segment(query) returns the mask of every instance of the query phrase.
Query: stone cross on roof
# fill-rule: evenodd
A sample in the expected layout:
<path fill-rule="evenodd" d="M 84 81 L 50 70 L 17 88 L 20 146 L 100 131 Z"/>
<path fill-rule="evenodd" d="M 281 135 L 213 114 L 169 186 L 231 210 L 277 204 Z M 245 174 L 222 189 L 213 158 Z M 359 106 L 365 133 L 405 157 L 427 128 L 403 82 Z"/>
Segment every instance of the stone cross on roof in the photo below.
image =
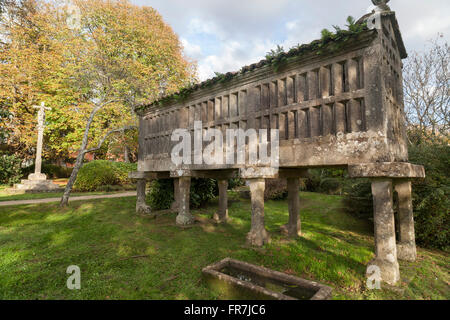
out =
<path fill-rule="evenodd" d="M 377 8 L 378 9 L 382 11 L 390 11 L 390 7 L 386 4 L 391 0 L 372 0 L 372 2 Z"/>

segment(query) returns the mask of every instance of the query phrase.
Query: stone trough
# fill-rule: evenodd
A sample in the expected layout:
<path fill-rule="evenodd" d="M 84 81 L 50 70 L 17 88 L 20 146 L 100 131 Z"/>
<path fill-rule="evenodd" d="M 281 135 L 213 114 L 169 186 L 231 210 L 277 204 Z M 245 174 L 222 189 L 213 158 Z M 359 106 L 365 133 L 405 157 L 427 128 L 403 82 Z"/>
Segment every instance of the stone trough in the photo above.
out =
<path fill-rule="evenodd" d="M 306 280 L 301 278 L 232 259 L 228 258 L 205 268 L 201 271 L 212 290 L 218 293 L 226 300 L 233 300 L 237 299 L 244 300 L 329 300 L 332 296 L 332 288 L 313 281 Z"/>

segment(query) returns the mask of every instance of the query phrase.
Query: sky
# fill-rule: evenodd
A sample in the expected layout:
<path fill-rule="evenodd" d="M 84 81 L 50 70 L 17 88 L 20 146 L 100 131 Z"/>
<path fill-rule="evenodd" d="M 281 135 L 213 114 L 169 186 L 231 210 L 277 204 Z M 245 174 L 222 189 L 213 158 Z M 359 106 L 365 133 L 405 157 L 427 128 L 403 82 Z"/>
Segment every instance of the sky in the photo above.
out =
<path fill-rule="evenodd" d="M 324 27 L 333 30 L 332 25 L 344 26 L 349 15 L 357 19 L 373 9 L 372 1 L 368 0 L 188 0 L 131 0 L 134 4 L 150 6 L 157 10 L 178 35 L 184 47 L 185 55 L 191 59 L 197 61 L 200 80 L 205 80 L 214 76 L 215 72 L 225 73 L 238 70 L 243 66 L 259 61 L 272 49 L 280 45 L 286 50 L 298 44 L 308 43 L 320 37 L 320 32 Z M 408 52 L 423 50 L 428 40 L 437 37 L 438 33 L 442 33 L 445 40 L 450 39 L 450 0 L 392 0 L 389 4 L 392 10 L 396 12 L 399 23 Z"/>

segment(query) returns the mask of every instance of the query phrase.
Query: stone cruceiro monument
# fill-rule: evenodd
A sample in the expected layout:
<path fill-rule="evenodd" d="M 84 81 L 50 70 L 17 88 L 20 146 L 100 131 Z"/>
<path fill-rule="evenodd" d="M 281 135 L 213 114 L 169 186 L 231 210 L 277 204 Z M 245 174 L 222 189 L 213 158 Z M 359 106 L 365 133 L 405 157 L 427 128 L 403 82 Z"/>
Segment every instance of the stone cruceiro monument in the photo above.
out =
<path fill-rule="evenodd" d="M 38 110 L 38 136 L 36 152 L 35 168 L 35 172 L 29 175 L 27 180 L 22 180 L 21 184 L 17 184 L 13 187 L 17 190 L 26 191 L 33 191 L 37 192 L 59 190 L 60 188 L 58 185 L 54 184 L 51 180 L 47 180 L 46 175 L 41 172 L 42 166 L 42 159 L 43 139 L 45 123 L 45 110 L 51 110 L 51 108 L 45 107 L 45 103 L 43 101 L 40 106 L 33 107 Z"/>
<path fill-rule="evenodd" d="M 277 65 L 269 58 L 243 68 L 238 72 L 218 76 L 179 93 L 138 109 L 140 119 L 138 171 L 130 174 L 138 183 L 137 212 L 152 213 L 145 201 L 145 189 L 148 182 L 155 179 L 174 179 L 175 199 L 173 207 L 179 211 L 176 221 L 179 225 L 193 224 L 195 220 L 189 211 L 190 182 L 192 178 L 213 178 L 219 181 L 219 208 L 216 219 L 226 222 L 228 217 L 226 188 L 228 179 L 238 177 L 247 180 L 251 193 L 251 228 L 247 238 L 250 245 L 261 246 L 270 241 L 270 235 L 264 224 L 264 192 L 266 179 L 288 179 L 289 222 L 281 229 L 290 237 L 301 237 L 299 179 L 307 176 L 309 168 L 345 168 L 351 178 L 371 178 L 374 204 L 374 221 L 375 257 L 368 265 L 368 275 L 375 269 L 385 283 L 396 284 L 400 278 L 398 259 L 414 261 L 416 257 L 411 191 L 411 179 L 426 177 L 424 167 L 409 164 L 403 94 L 402 61 L 407 55 L 395 13 L 387 5 L 387 1 L 374 1 L 375 10 L 356 21 L 357 31 L 341 31 L 333 38 L 325 38 L 300 46 L 280 55 L 282 62 Z M 275 171 L 263 164 L 200 164 L 194 160 L 187 164 L 175 164 L 171 159 L 172 150 L 178 143 L 170 138 L 174 131 L 181 128 L 193 133 L 201 120 L 203 130 L 217 129 L 225 132 L 231 129 L 279 130 L 279 166 Z M 397 197 L 399 238 L 397 240 L 394 214 L 394 197 Z M 259 136 L 259 144 L 266 143 L 266 136 Z M 246 150 L 253 146 L 247 141 Z"/>

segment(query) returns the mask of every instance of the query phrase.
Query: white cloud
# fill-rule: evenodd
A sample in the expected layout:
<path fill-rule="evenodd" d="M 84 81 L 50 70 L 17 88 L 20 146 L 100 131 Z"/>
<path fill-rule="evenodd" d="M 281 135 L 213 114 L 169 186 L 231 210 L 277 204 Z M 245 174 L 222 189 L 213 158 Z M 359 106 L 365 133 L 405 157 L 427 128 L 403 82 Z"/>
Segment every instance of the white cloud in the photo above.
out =
<path fill-rule="evenodd" d="M 269 42 L 253 41 L 250 43 L 236 41 L 232 41 L 224 45 L 220 45 L 219 54 L 209 55 L 198 61 L 199 63 L 199 76 L 201 80 L 205 80 L 215 75 L 214 72 L 224 73 L 232 71 L 238 71 L 241 67 L 258 61 L 264 58 L 265 55 L 269 48 L 274 46 L 274 44 Z"/>
<path fill-rule="evenodd" d="M 217 35 L 221 32 L 220 31 L 216 26 L 214 22 L 200 19 L 198 18 L 194 18 L 189 21 L 188 27 L 187 25 L 187 30 L 189 34 L 202 34 Z"/>
<path fill-rule="evenodd" d="M 188 40 L 184 38 L 180 38 L 180 40 L 184 48 L 184 51 L 186 55 L 192 58 L 197 59 L 201 57 L 202 55 L 202 50 L 200 46 L 200 45 L 193 44 L 188 41 Z"/>
<path fill-rule="evenodd" d="M 199 64 L 199 73 L 202 80 L 214 76 L 214 71 L 222 73 L 239 70 L 242 66 L 257 62 L 279 43 L 286 49 L 298 44 L 307 43 L 320 37 L 320 31 L 324 28 L 331 29 L 333 25 L 343 26 L 348 15 L 358 18 L 373 9 L 370 0 L 348 0 L 344 1 L 328 0 L 232 0 L 222 1 L 200 0 L 169 0 L 131 0 L 136 3 L 153 6 L 174 29 L 179 34 L 187 55 L 197 60 Z M 402 33 L 408 50 L 420 50 L 426 42 L 441 31 L 447 39 L 450 35 L 450 21 L 447 16 L 450 11 L 450 0 L 397 0 L 390 3 L 391 8 L 396 11 Z"/>

